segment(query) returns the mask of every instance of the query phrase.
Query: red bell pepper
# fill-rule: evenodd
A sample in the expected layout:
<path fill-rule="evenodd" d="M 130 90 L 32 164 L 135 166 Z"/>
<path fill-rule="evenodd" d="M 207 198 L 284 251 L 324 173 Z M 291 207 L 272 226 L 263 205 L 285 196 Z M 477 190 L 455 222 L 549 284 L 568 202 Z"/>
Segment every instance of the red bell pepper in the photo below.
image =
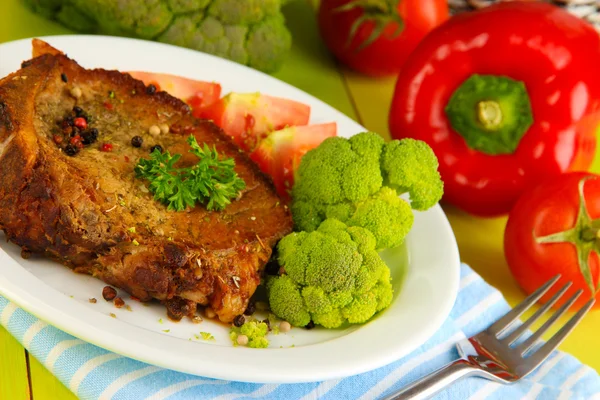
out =
<path fill-rule="evenodd" d="M 440 160 L 439 169 L 445 184 L 445 200 L 475 215 L 492 216 L 507 213 L 524 190 L 539 181 L 552 178 L 567 171 L 588 169 L 592 161 L 596 145 L 596 131 L 600 122 L 600 37 L 591 25 L 553 5 L 540 2 L 504 2 L 477 11 L 456 16 L 432 32 L 409 58 L 399 76 L 389 117 L 390 128 L 393 138 L 411 137 L 428 142 Z"/>

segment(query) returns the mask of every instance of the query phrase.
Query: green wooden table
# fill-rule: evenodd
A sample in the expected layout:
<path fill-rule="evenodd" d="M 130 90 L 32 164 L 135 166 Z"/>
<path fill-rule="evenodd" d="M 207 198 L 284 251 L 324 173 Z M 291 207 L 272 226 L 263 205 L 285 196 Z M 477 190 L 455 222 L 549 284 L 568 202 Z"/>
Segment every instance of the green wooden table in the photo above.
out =
<path fill-rule="evenodd" d="M 393 91 L 394 79 L 376 80 L 361 76 L 337 65 L 321 43 L 317 29 L 314 13 L 314 5 L 308 0 L 298 0 L 285 7 L 285 11 L 289 26 L 294 36 L 293 50 L 285 66 L 275 76 L 325 101 L 369 129 L 389 138 L 387 123 L 387 114 Z M 500 289 L 510 303 L 515 304 L 522 300 L 524 296 L 512 278 L 503 255 L 502 238 L 506 218 L 488 219 L 478 219 L 465 214 L 449 206 L 444 206 L 458 240 L 462 260 L 470 265 L 491 284 Z M 0 326 L 0 400 L 36 399 L 41 400 L 67 400 L 76 398 L 12 337 Z M 28 37 L 74 33 L 58 25 L 33 14 L 18 0 L 0 0 L 0 43 Z M 560 348 L 574 355 L 600 372 L 600 348 L 597 344 L 597 334 L 600 323 L 600 312 L 591 312 Z M 598 156 L 593 170 L 600 171 Z"/>

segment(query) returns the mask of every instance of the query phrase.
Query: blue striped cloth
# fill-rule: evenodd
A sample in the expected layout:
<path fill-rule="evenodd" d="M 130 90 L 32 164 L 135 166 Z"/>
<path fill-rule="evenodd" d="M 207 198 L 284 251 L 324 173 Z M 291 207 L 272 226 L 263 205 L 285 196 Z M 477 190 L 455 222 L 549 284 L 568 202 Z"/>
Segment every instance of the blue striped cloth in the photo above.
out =
<path fill-rule="evenodd" d="M 460 292 L 450 316 L 436 334 L 420 348 L 397 362 L 373 371 L 344 379 L 302 384 L 252 384 L 210 379 L 180 373 L 148 365 L 107 351 L 77 339 L 39 320 L 0 296 L 0 323 L 73 392 L 82 399 L 156 400 L 197 399 L 217 399 L 221 400 L 270 398 L 275 399 L 376 399 L 389 393 L 457 358 L 456 343 L 482 330 L 509 309 L 501 294 L 482 280 L 480 276 L 463 264 L 461 268 Z M 437 399 L 536 399 L 551 400 L 600 399 L 600 380 L 596 371 L 564 353 L 556 352 L 525 380 L 513 385 L 503 385 L 476 378 L 465 379 L 435 397 Z"/>

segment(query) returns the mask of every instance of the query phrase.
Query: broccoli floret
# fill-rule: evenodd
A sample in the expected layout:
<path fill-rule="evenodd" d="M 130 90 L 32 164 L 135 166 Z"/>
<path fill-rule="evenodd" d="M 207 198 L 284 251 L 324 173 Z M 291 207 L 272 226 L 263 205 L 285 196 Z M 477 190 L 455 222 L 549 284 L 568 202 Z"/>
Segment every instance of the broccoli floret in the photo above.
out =
<path fill-rule="evenodd" d="M 278 261 L 283 268 L 283 275 L 268 277 L 266 286 L 271 309 L 274 314 L 296 326 L 306 326 L 310 321 L 327 328 L 336 328 L 346 323 L 358 324 L 366 322 L 391 303 L 393 292 L 390 280 L 390 271 L 376 251 L 376 239 L 369 230 L 359 227 L 350 227 L 335 219 L 327 219 L 313 232 L 297 232 L 286 236 L 278 243 Z"/>
<path fill-rule="evenodd" d="M 426 210 L 438 202 L 443 194 L 443 184 L 438 171 L 438 160 L 432 150 L 425 142 L 409 138 L 405 139 L 392 141 L 385 146 L 381 160 L 381 164 L 385 183 L 400 192 L 409 192 L 412 208 L 418 210 Z"/>
<path fill-rule="evenodd" d="M 244 323 L 241 327 L 232 327 L 229 335 L 235 347 L 238 345 L 237 339 L 239 335 L 244 335 L 248 338 L 248 342 L 247 346 L 253 348 L 268 348 L 269 342 L 266 336 L 268 332 L 268 327 L 263 321 L 249 321 Z"/>
<path fill-rule="evenodd" d="M 292 213 L 297 230 L 312 232 L 327 218 L 335 218 L 349 225 L 367 228 L 375 235 L 378 249 L 395 247 L 401 244 L 412 226 L 414 217 L 411 209 L 425 210 L 437 203 L 443 194 L 443 185 L 438 170 L 438 162 L 432 150 L 426 143 L 412 139 L 395 140 L 387 143 L 376 133 L 366 132 L 347 139 L 339 137 L 329 138 L 304 156 L 296 173 L 295 184 L 292 190 Z M 398 196 L 407 192 L 410 197 L 410 205 Z"/>
<path fill-rule="evenodd" d="M 273 72 L 279 69 L 291 47 L 291 36 L 285 25 L 285 21 L 281 10 L 282 0 L 84 0 L 26 0 L 32 9 L 46 17 L 54 19 L 66 26 L 80 32 L 136 37 L 164 42 L 205 52 L 232 60 L 266 72 Z"/>

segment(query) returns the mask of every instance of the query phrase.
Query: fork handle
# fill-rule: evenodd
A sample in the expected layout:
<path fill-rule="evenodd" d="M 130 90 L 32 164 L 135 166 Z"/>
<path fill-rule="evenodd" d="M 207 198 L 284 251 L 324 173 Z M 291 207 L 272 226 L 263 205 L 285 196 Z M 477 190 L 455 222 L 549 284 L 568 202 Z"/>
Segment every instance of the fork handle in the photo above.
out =
<path fill-rule="evenodd" d="M 400 390 L 381 400 L 425 400 L 442 390 L 454 382 L 466 376 L 478 373 L 479 369 L 475 367 L 468 361 L 464 359 L 460 359 L 451 363 L 424 377 L 414 382 Z"/>

